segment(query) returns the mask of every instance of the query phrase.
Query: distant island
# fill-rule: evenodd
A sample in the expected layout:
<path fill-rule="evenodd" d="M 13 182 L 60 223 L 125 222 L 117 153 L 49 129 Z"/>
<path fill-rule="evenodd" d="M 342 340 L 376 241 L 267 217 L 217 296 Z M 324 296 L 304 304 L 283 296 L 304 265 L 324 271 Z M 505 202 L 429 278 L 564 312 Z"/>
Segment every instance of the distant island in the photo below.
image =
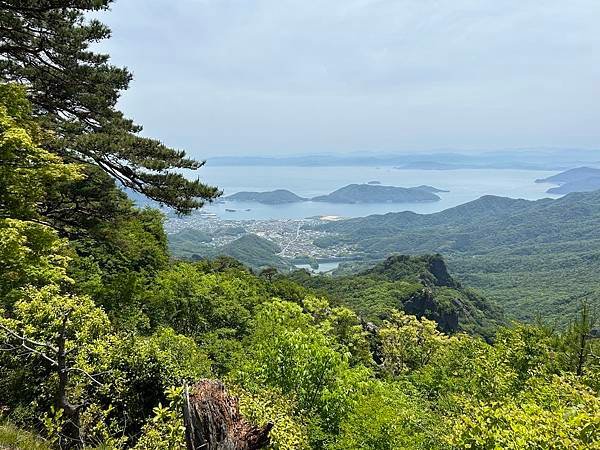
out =
<path fill-rule="evenodd" d="M 381 183 L 380 181 L 374 180 L 372 181 L 370 181 L 366 184 L 373 185 L 380 185 Z"/>
<path fill-rule="evenodd" d="M 427 189 L 417 188 L 406 188 L 390 186 L 363 184 L 351 184 L 326 195 L 315 197 L 311 200 L 318 202 L 341 203 L 409 203 L 432 202 L 439 201 L 441 198 L 434 193 Z"/>
<path fill-rule="evenodd" d="M 470 165 L 466 164 L 461 165 L 457 164 L 443 163 L 432 161 L 415 161 L 399 166 L 395 166 L 394 169 L 401 170 L 455 170 L 467 168 L 474 168 Z"/>
<path fill-rule="evenodd" d="M 239 192 L 228 196 L 223 199 L 244 202 L 254 202 L 271 205 L 291 203 L 306 201 L 308 199 L 299 196 L 288 190 L 281 189 L 265 192 Z"/>
<path fill-rule="evenodd" d="M 541 179 L 536 180 L 536 183 L 548 183 L 560 185 L 549 189 L 545 192 L 553 194 L 567 194 L 575 192 L 588 192 L 600 189 L 600 169 L 585 167 L 579 167 L 562 172 L 556 175 Z"/>
<path fill-rule="evenodd" d="M 314 197 L 310 199 L 299 196 L 288 190 L 282 189 L 264 192 L 239 192 L 223 198 L 229 201 L 254 202 L 270 205 L 286 204 L 309 201 L 320 202 L 357 204 L 372 203 L 415 203 L 440 201 L 440 197 L 436 193 L 448 191 L 425 185 L 408 188 L 382 185 L 371 182 L 366 184 L 351 184 L 328 194 Z"/>

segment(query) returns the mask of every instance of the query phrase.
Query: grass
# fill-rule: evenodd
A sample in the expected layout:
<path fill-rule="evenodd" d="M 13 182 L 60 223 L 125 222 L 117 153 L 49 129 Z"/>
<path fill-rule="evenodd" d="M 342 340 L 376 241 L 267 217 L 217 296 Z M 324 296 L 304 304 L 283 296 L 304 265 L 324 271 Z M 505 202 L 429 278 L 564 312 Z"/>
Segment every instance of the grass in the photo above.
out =
<path fill-rule="evenodd" d="M 0 450 L 51 450 L 51 448 L 47 442 L 30 432 L 22 430 L 9 423 L 3 422 L 5 423 L 0 423 Z"/>

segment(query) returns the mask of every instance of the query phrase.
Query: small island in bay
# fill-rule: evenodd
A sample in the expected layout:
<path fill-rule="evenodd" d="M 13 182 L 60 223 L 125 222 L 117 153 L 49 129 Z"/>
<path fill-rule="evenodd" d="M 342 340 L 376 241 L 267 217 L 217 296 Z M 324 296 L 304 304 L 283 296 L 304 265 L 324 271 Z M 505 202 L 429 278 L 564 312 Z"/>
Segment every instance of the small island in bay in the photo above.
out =
<path fill-rule="evenodd" d="M 600 169 L 585 167 L 579 167 L 562 172 L 553 176 L 541 179 L 537 179 L 535 183 L 548 183 L 557 184 L 558 186 L 548 189 L 547 193 L 560 195 L 575 192 L 588 192 L 600 189 Z"/>
<path fill-rule="evenodd" d="M 254 202 L 271 205 L 283 204 L 300 202 L 308 200 L 308 199 L 299 196 L 288 190 L 282 189 L 264 192 L 239 192 L 228 196 L 224 198 L 225 200 L 245 202 Z"/>

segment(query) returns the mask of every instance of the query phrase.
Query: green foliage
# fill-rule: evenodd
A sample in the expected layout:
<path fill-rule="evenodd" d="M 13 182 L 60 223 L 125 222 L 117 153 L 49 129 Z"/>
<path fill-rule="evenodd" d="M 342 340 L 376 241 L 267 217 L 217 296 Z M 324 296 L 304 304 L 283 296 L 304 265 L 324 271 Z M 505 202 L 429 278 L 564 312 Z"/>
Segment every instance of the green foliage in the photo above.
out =
<path fill-rule="evenodd" d="M 67 244 L 64 240 L 59 239 L 55 231 L 43 225 L 15 219 L 0 219 L 0 265 L 3 269 L 0 273 L 0 305 L 6 307 L 14 303 L 22 294 L 21 289 L 28 285 L 33 286 L 43 286 L 47 284 L 56 284 L 67 283 L 71 281 L 67 274 L 67 265 L 70 259 Z"/>
<path fill-rule="evenodd" d="M 448 338 L 437 330 L 436 323 L 425 318 L 418 319 L 414 316 L 409 316 L 398 312 L 393 314 L 390 320 L 384 322 L 379 332 L 379 337 L 381 344 L 382 371 L 387 375 L 393 377 L 425 367 L 448 342 Z"/>
<path fill-rule="evenodd" d="M 343 358 L 329 347 L 326 337 L 311 325 L 311 317 L 303 312 L 300 306 L 286 302 L 276 301 L 272 304 L 267 305 L 258 313 L 253 325 L 253 331 L 249 339 L 248 348 L 252 350 L 248 366 L 242 376 L 252 378 L 253 383 L 267 383 L 280 388 L 284 394 L 292 394 L 298 399 L 299 407 L 311 411 L 317 409 L 321 400 L 320 395 L 325 386 L 334 384 L 338 368 L 344 364 Z"/>
<path fill-rule="evenodd" d="M 41 130 L 32 119 L 30 106 L 25 96 L 25 90 L 21 85 L 0 83 L 0 162 L 0 218 L 39 219 L 37 206 L 45 197 L 45 188 L 53 183 L 69 180 L 75 180 L 81 177 L 79 165 L 71 164 L 65 164 L 60 157 L 40 147 L 37 140 L 41 139 Z"/>
<path fill-rule="evenodd" d="M 67 381 L 71 401 L 79 400 L 84 389 L 92 381 L 82 372 L 86 367 L 81 358 L 110 331 L 110 324 L 105 313 L 94 305 L 88 297 L 61 294 L 57 286 L 50 284 L 40 289 L 29 287 L 21 290 L 21 297 L 12 308 L 9 317 L 0 317 L 0 337 L 6 344 L 9 349 L 13 349 L 17 355 L 20 348 L 27 357 L 25 361 L 11 353 L 3 355 L 3 364 L 6 370 L 12 371 L 12 376 L 5 379 L 6 390 L 3 401 L 11 402 L 15 400 L 14 390 L 25 384 L 25 389 L 20 394 L 24 399 L 31 395 L 39 395 L 38 401 L 46 405 L 57 403 L 58 397 L 56 372 L 61 356 L 61 347 L 64 348 L 65 370 L 73 374 Z"/>
<path fill-rule="evenodd" d="M 110 330 L 108 318 L 102 310 L 96 307 L 89 297 L 72 296 L 59 294 L 59 288 L 50 284 L 40 289 L 26 288 L 23 292 L 23 298 L 13 306 L 13 316 L 8 322 L 13 330 L 19 330 L 22 335 L 44 342 L 50 341 L 58 335 L 61 328 L 66 327 L 67 351 L 84 344 L 93 342 Z"/>
<path fill-rule="evenodd" d="M 261 426 L 269 422 L 274 423 L 270 434 L 272 448 L 279 450 L 306 450 L 310 448 L 307 426 L 295 416 L 296 404 L 290 397 L 283 395 L 281 391 L 273 388 L 257 389 L 251 392 L 238 388 L 232 392 L 240 398 L 240 410 L 248 420 Z"/>
<path fill-rule="evenodd" d="M 185 450 L 185 429 L 179 416 L 179 412 L 181 408 L 182 388 L 171 388 L 166 391 L 166 396 L 170 405 L 163 407 L 161 403 L 153 409 L 154 416 L 149 423 L 144 426 L 141 437 L 133 448 L 136 450 Z"/>
<path fill-rule="evenodd" d="M 300 306 L 292 303 L 277 300 L 260 308 L 254 321 L 252 334 L 248 337 L 245 344 L 247 355 L 240 369 L 232 374 L 234 380 L 251 392 L 258 392 L 265 386 L 271 387 L 292 398 L 296 406 L 295 413 L 308 423 L 313 444 L 331 439 L 331 433 L 336 433 L 342 420 L 355 403 L 355 394 L 361 382 L 368 379 L 370 371 L 362 366 L 350 367 L 347 356 L 336 351 L 334 342 L 320 330 L 313 316 L 304 312 Z"/>
<path fill-rule="evenodd" d="M 19 296 L 18 290 L 27 285 L 42 286 L 47 283 L 60 283 L 69 281 L 66 275 L 66 267 L 69 259 L 65 241 L 60 240 L 57 234 L 45 221 L 39 210 L 39 205 L 46 196 L 46 188 L 58 182 L 81 179 L 81 174 L 78 166 L 64 163 L 61 158 L 39 147 L 36 141 L 41 135 L 41 131 L 31 117 L 30 106 L 25 96 L 25 89 L 17 85 L 0 83 L 0 265 L 3 269 L 0 273 L 0 304 L 5 306 L 14 302 Z"/>
<path fill-rule="evenodd" d="M 454 448 L 491 449 L 543 449 L 550 448 L 573 449 L 600 449 L 600 401 L 596 395 L 572 379 L 561 377 L 554 377 L 549 380 L 537 378 L 530 379 L 525 389 L 514 398 L 486 403 L 471 403 L 467 400 L 464 408 L 465 412 L 453 420 L 452 431 L 447 437 L 448 442 Z"/>
<path fill-rule="evenodd" d="M 335 307 L 337 308 L 327 309 L 322 316 L 322 321 L 320 324 L 320 328 L 325 335 L 333 338 L 338 347 L 338 351 L 348 355 L 350 364 L 355 365 L 361 364 L 365 366 L 372 366 L 372 357 L 370 351 L 369 338 L 368 334 L 363 328 L 356 313 L 349 309 L 344 307 Z M 308 303 L 313 297 L 307 297 L 304 301 L 305 308 L 312 313 Z"/>
<path fill-rule="evenodd" d="M 172 325 L 177 331 L 197 336 L 206 332 L 218 330 L 232 330 L 239 335 L 243 334 L 250 318 L 252 308 L 265 300 L 266 293 L 261 284 L 256 282 L 256 278 L 247 272 L 233 269 L 222 272 L 205 273 L 203 266 L 186 263 L 177 263 L 170 268 L 159 273 L 154 280 L 152 288 L 146 297 L 147 306 L 152 323 Z"/>
<path fill-rule="evenodd" d="M 85 355 L 91 371 L 110 374 L 104 378 L 105 385 L 93 388 L 90 395 L 96 398 L 98 402 L 106 408 L 112 408 L 111 419 L 117 421 L 130 433 L 139 431 L 154 407 L 160 402 L 165 402 L 163 392 L 172 386 L 180 386 L 186 381 L 191 382 L 211 375 L 211 364 L 207 356 L 191 338 L 176 333 L 170 328 L 161 328 L 150 336 L 124 335 L 107 336 Z"/>
<path fill-rule="evenodd" d="M 339 438 L 327 448 L 345 450 L 382 450 L 442 448 L 443 444 L 440 439 L 445 431 L 439 417 L 430 409 L 426 400 L 408 384 L 385 383 L 380 381 L 373 381 L 367 385 L 355 407 L 342 424 Z"/>

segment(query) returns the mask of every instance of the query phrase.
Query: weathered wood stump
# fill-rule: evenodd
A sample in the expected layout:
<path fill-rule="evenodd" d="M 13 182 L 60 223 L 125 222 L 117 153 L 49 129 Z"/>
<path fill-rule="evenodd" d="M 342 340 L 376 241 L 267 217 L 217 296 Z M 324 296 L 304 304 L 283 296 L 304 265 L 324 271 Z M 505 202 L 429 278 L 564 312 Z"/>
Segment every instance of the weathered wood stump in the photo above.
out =
<path fill-rule="evenodd" d="M 184 390 L 184 420 L 186 432 L 186 441 L 188 450 L 257 450 L 265 447 L 270 443 L 269 432 L 274 424 L 270 423 L 261 428 L 250 424 L 239 414 L 239 404 L 238 399 L 229 395 L 220 381 L 202 380 L 190 388 L 186 386 Z"/>

